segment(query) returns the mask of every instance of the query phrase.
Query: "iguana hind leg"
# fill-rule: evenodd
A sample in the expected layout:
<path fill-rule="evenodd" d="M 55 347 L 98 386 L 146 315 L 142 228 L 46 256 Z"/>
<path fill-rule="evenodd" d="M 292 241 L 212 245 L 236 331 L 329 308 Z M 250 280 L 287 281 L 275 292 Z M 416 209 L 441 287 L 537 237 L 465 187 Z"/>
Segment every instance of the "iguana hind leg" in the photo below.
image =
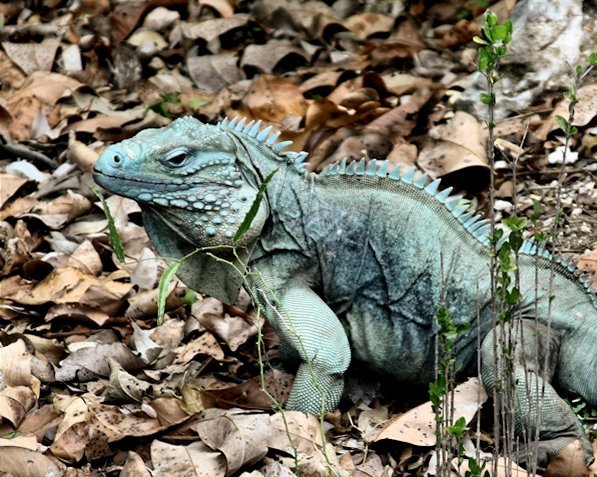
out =
<path fill-rule="evenodd" d="M 515 431 L 521 442 L 521 447 L 524 447 L 524 436 L 530 436 L 534 440 L 538 422 L 539 428 L 536 457 L 539 468 L 544 468 L 551 459 L 557 455 L 574 439 L 579 439 L 585 456 L 585 461 L 588 466 L 593 460 L 592 447 L 579 422 L 569 406 L 557 393 L 550 383 L 556 370 L 561 340 L 560 336 L 554 330 L 550 330 L 551 339 L 546 344 L 547 327 L 530 320 L 522 320 L 521 325 L 513 334 L 514 347 L 515 351 L 512 357 L 515 386 L 514 396 L 515 402 Z M 482 380 L 490 395 L 496 386 L 499 391 L 502 384 L 498 383 L 494 345 L 495 337 L 506 331 L 502 325 L 497 325 L 495 333 L 490 332 L 484 340 L 482 346 Z M 526 459 L 526 452 L 521 452 L 520 459 L 523 463 Z"/>

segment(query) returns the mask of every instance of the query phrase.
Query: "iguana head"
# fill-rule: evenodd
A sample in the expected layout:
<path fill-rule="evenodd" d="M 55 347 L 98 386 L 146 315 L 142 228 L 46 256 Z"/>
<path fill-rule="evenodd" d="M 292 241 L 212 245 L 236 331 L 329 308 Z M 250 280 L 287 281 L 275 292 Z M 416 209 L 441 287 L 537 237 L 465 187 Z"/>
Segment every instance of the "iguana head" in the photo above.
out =
<path fill-rule="evenodd" d="M 246 154 L 238 152 L 239 140 L 216 126 L 206 125 L 191 117 L 184 117 L 163 128 L 144 130 L 132 138 L 111 146 L 104 151 L 95 165 L 94 176 L 97 183 L 111 192 L 136 200 L 145 212 L 149 210 L 161 217 L 173 230 L 198 247 L 232 245 L 232 238 L 254 201 L 260 182 L 257 172 L 250 163 L 241 160 Z M 262 207 L 244 241 L 249 242 L 259 235 L 267 214 L 266 207 Z"/>
<path fill-rule="evenodd" d="M 136 200 L 142 208 L 147 231 L 158 252 L 165 257 L 179 258 L 200 247 L 231 246 L 236 232 L 252 205 L 263 177 L 258 169 L 253 165 L 247 144 L 234 132 L 218 126 L 206 125 L 191 117 L 184 117 L 163 128 L 144 130 L 132 138 L 110 146 L 101 155 L 95 165 L 94 178 L 97 183 L 111 192 Z M 267 201 L 263 202 L 240 246 L 250 246 L 259 235 L 267 217 Z M 189 277 L 179 276 L 190 286 L 200 291 L 207 290 L 197 277 L 202 271 L 192 270 L 189 262 Z M 229 302 L 233 292 L 224 293 L 212 290 L 204 292 Z M 229 281 L 228 271 L 218 278 L 213 276 L 215 264 L 211 263 L 211 279 Z M 210 268 L 204 263 L 196 263 L 206 258 L 197 256 L 193 267 Z"/>

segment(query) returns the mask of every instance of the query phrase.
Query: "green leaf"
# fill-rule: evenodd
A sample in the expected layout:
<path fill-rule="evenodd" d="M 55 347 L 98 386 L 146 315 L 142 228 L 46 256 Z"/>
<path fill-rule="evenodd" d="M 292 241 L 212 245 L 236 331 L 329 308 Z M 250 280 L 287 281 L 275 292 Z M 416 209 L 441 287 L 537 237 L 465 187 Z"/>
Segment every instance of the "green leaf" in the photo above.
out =
<path fill-rule="evenodd" d="M 569 128 L 569 124 L 567 120 L 562 116 L 560 115 L 556 115 L 555 119 L 562 130 L 566 133 L 568 132 Z"/>
<path fill-rule="evenodd" d="M 587 58 L 590 65 L 596 65 L 597 63 L 597 52 L 591 52 L 588 56 L 588 58 Z"/>
<path fill-rule="evenodd" d="M 107 203 L 103 195 L 99 189 L 93 187 L 93 192 L 97 195 L 101 202 L 103 207 L 104 213 L 108 221 L 108 225 L 110 240 L 116 256 L 121 263 L 125 263 L 125 252 L 118 232 L 116 228 L 114 219 L 111 213 Z"/>
<path fill-rule="evenodd" d="M 158 305 L 157 322 L 158 326 L 162 325 L 164 320 L 165 308 L 166 301 L 168 294 L 168 290 L 170 282 L 172 281 L 179 268 L 182 261 L 176 260 L 171 262 L 168 266 L 164 271 L 160 279 L 158 289 Z"/>
<path fill-rule="evenodd" d="M 484 92 L 481 92 L 480 95 L 481 102 L 486 105 L 491 106 L 495 104 L 495 95 Z"/>
<path fill-rule="evenodd" d="M 581 65 L 577 65 L 575 69 L 576 77 L 578 78 L 582 76 L 583 72 L 583 67 Z"/>
<path fill-rule="evenodd" d="M 260 205 L 263 199 L 263 195 L 266 188 L 272 177 L 278 172 L 278 168 L 269 174 L 264 180 L 261 184 L 258 191 L 254 201 L 250 209 L 243 220 L 236 233 L 233 239 L 234 244 L 236 245 L 248 231 L 255 217 L 258 212 Z"/>
<path fill-rule="evenodd" d="M 503 220 L 503 223 L 514 232 L 518 232 L 524 229 L 528 220 L 524 217 L 521 217 L 514 215 Z"/>
<path fill-rule="evenodd" d="M 495 41 L 500 41 L 504 42 L 509 36 L 509 32 L 506 26 L 504 25 L 496 25 L 492 30 L 492 35 Z"/>
<path fill-rule="evenodd" d="M 485 24 L 490 27 L 494 27 L 497 23 L 497 15 L 493 12 L 491 10 L 487 10 L 485 14 Z"/>

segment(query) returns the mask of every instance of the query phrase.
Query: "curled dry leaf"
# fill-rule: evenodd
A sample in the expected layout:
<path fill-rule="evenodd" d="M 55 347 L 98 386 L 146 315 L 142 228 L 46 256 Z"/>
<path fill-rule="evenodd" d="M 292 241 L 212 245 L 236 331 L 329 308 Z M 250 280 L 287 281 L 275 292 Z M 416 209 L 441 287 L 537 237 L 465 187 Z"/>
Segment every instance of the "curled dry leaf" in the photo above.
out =
<path fill-rule="evenodd" d="M 132 451 L 128 451 L 126 459 L 122 467 L 121 473 L 120 475 L 124 477 L 150 477 L 153 475 L 146 466 L 142 458 L 136 453 Z"/>
<path fill-rule="evenodd" d="M 122 343 L 118 342 L 109 344 L 96 343 L 92 341 L 86 341 L 87 346 L 76 350 L 66 358 L 60 362 L 60 366 L 56 371 L 56 380 L 68 382 L 76 379 L 81 382 L 93 380 L 100 376 L 107 377 L 109 374 L 108 358 L 114 358 L 125 370 L 133 370 L 142 368 L 145 365 L 141 359 Z"/>
<path fill-rule="evenodd" d="M 69 222 L 89 211 L 91 207 L 91 202 L 84 196 L 69 190 L 66 194 L 49 201 L 40 202 L 31 209 L 31 211 L 17 215 L 17 217 L 32 217 L 38 219 L 51 229 L 59 229 L 65 226 Z"/>
<path fill-rule="evenodd" d="M 373 36 L 382 35 L 386 38 L 392 29 L 395 20 L 392 16 L 371 12 L 363 12 L 351 16 L 344 21 L 344 26 L 353 32 L 359 39 L 364 40 L 371 38 Z"/>
<path fill-rule="evenodd" d="M 222 303 L 218 300 L 213 298 L 207 298 L 194 303 L 191 310 L 192 314 L 204 328 L 215 334 L 225 342 L 232 351 L 236 351 L 240 345 L 244 344 L 249 338 L 255 335 L 257 331 L 255 326 L 248 323 L 243 318 L 236 316 L 224 315 Z"/>
<path fill-rule="evenodd" d="M 26 449 L 33 451 L 36 451 L 38 448 L 38 443 L 35 435 L 22 435 L 22 434 L 11 438 L 3 437 L 0 441 L 0 447 L 14 447 Z M 0 463 L 0 471 L 2 471 L 2 467 Z"/>
<path fill-rule="evenodd" d="M 201 394 L 201 398 L 205 408 L 210 408 L 217 407 L 229 409 L 235 407 L 240 407 L 244 409 L 253 409 L 270 410 L 272 407 L 271 395 L 282 407 L 285 404 L 288 398 L 294 376 L 283 371 L 274 369 L 265 371 L 264 382 L 266 390 L 270 396 L 263 392 L 261 385 L 262 381 L 260 376 L 255 377 L 235 386 L 230 386 L 218 389 L 212 387 L 202 390 Z"/>
<path fill-rule="evenodd" d="M 97 276 L 101 273 L 103 266 L 99 255 L 90 240 L 84 240 L 70 256 L 66 266 L 78 269 L 87 274 Z"/>
<path fill-rule="evenodd" d="M 597 115 L 597 84 L 588 84 L 579 88 L 576 95 L 580 99 L 575 108 L 575 112 L 573 126 L 585 126 L 591 122 Z M 540 139 L 545 140 L 550 132 L 560 129 L 560 127 L 556 119 L 558 115 L 567 118 L 569 114 L 568 109 L 570 102 L 567 98 L 559 102 L 547 120 L 543 124 L 541 128 L 536 132 L 536 136 Z"/>
<path fill-rule="evenodd" d="M 52 306 L 45 315 L 45 321 L 49 322 L 57 318 L 65 318 L 73 323 L 79 320 L 83 322 L 87 322 L 91 321 L 99 326 L 103 326 L 110 318 L 110 315 L 105 311 L 99 308 L 88 305 L 82 305 L 78 303 L 65 303 Z"/>
<path fill-rule="evenodd" d="M 104 390 L 103 395 L 111 401 L 117 401 L 130 402 L 131 400 L 141 402 L 145 394 L 151 390 L 151 384 L 136 378 L 126 371 L 113 359 L 109 357 L 107 359 L 110 369 L 109 381 Z"/>
<path fill-rule="evenodd" d="M 53 38 L 46 38 L 40 43 L 20 43 L 2 42 L 2 47 L 11 60 L 18 66 L 28 75 L 37 72 L 43 71 L 48 72 L 51 70 L 57 50 L 60 45 L 60 40 Z"/>
<path fill-rule="evenodd" d="M 195 442 L 186 446 L 177 446 L 154 440 L 151 445 L 151 459 L 154 470 L 151 474 L 155 477 L 166 477 L 184 475 L 189 475 L 189 473 L 195 477 L 226 477 L 226 464 L 223 455 L 210 449 L 203 442 Z"/>
<path fill-rule="evenodd" d="M 0 393 L 0 418 L 8 420 L 12 424 L 13 428 L 17 428 L 24 419 L 28 411 L 34 407 L 37 401 L 37 397 L 30 387 L 22 386 L 6 386 Z"/>
<path fill-rule="evenodd" d="M 0 461 L 0 472 L 16 476 L 23 475 L 23 464 L 27 462 L 27 477 L 60 477 L 64 475 L 65 469 L 64 465 L 58 461 L 50 458 L 41 453 L 20 447 L 13 447 L 7 446 L 1 448 L 2 458 Z"/>
<path fill-rule="evenodd" d="M 55 269 L 31 290 L 20 290 L 6 298 L 18 303 L 32 305 L 41 305 L 49 302 L 60 303 L 79 303 L 94 306 L 104 306 L 113 304 L 121 300 L 131 289 L 133 285 L 114 280 L 109 277 L 98 278 L 75 269 Z"/>
<path fill-rule="evenodd" d="M 210 333 L 206 331 L 199 337 L 180 347 L 175 350 L 176 358 L 173 364 L 185 364 L 191 361 L 199 354 L 210 356 L 220 361 L 224 359 L 225 355 L 214 336 Z"/>
<path fill-rule="evenodd" d="M 458 110 L 447 124 L 434 127 L 429 133 L 429 137 L 419 154 L 418 163 L 420 167 L 432 177 L 442 177 L 448 182 L 470 190 L 479 190 L 485 187 L 489 179 L 489 168 L 487 164 L 486 148 L 487 131 L 479 121 L 471 115 Z"/>
<path fill-rule="evenodd" d="M 436 444 L 435 425 L 435 415 L 432 409 L 431 402 L 427 402 L 409 411 L 390 420 L 373 440 L 373 443 L 383 439 L 390 439 L 421 446 L 432 446 Z M 454 420 L 464 416 L 467 423 L 471 421 L 487 398 L 485 390 L 477 378 L 469 378 L 466 382 L 459 385 L 455 388 L 454 399 Z"/>
<path fill-rule="evenodd" d="M 189 418 L 190 413 L 183 409 L 184 403 L 179 398 L 165 397 L 162 397 L 151 400 L 148 404 L 154 411 L 156 416 L 161 424 L 164 426 L 171 426 L 182 422 Z"/>
<path fill-rule="evenodd" d="M 251 465 L 262 459 L 266 454 L 268 450 L 267 444 L 271 437 L 271 429 L 268 415 L 261 413 L 248 413 L 244 411 L 213 409 L 206 411 L 206 418 L 197 423 L 194 427 L 202 441 L 211 449 L 223 453 L 227 466 L 226 475 L 232 474 L 242 467 Z"/>
<path fill-rule="evenodd" d="M 290 117 L 302 118 L 307 110 L 307 103 L 300 90 L 291 80 L 284 78 L 267 75 L 260 75 L 253 83 L 247 94 L 243 100 L 244 106 L 242 114 L 248 113 L 249 116 L 263 120 L 276 125 L 283 125 L 285 121 Z"/>
<path fill-rule="evenodd" d="M 244 79 L 244 73 L 237 65 L 237 57 L 227 54 L 221 54 L 217 55 L 187 56 L 187 66 L 189 74 L 198 88 L 209 92 L 214 93 L 225 87 L 229 86 Z"/>
<path fill-rule="evenodd" d="M 138 437 L 152 435 L 164 428 L 158 419 L 148 417 L 144 412 L 132 413 L 127 413 L 123 412 L 116 406 L 95 403 L 89 405 L 89 410 L 102 433 L 106 435 L 109 442 L 114 442 L 130 436 Z"/>
<path fill-rule="evenodd" d="M 283 416 L 281 412 L 270 416 L 272 434 L 268 446 L 273 449 L 294 455 L 295 450 L 301 454 L 308 456 L 317 455 L 322 445 L 322 439 L 320 423 L 316 416 L 295 411 L 285 411 Z M 292 443 L 288 441 L 290 436 Z"/>
<path fill-rule="evenodd" d="M 307 64 L 310 60 L 310 56 L 303 49 L 296 46 L 287 40 L 271 40 L 262 45 L 253 44 L 247 46 L 241 60 L 241 66 L 247 71 L 269 74 L 281 74 Z"/>
<path fill-rule="evenodd" d="M 587 467 L 585 461 L 585 454 L 578 439 L 574 439 L 571 443 L 560 452 L 555 458 L 551 460 L 544 474 L 544 477 L 572 476 L 577 477 L 594 477 L 597 473 L 597 462 L 593 462 L 591 466 Z M 593 449 L 594 455 L 597 451 L 597 443 L 593 442 Z"/>
<path fill-rule="evenodd" d="M 6 346 L 0 348 L 0 369 L 3 379 L 3 384 L 8 387 L 31 386 L 32 382 L 31 367 L 31 356 L 24 341 L 21 339 L 18 340 Z"/>
<path fill-rule="evenodd" d="M 192 40 L 202 40 L 211 53 L 216 54 L 220 52 L 220 48 L 232 45 L 221 45 L 226 36 L 232 36 L 236 30 L 238 32 L 247 28 L 250 22 L 249 16 L 244 14 L 236 14 L 226 18 L 215 18 L 206 20 L 196 23 L 180 22 L 180 29 L 185 37 Z"/>
<path fill-rule="evenodd" d="M 3 207 L 7 200 L 11 198 L 28 180 L 24 178 L 8 174 L 0 173 L 0 183 L 2 184 L 2 188 L 0 188 L 0 208 Z"/>

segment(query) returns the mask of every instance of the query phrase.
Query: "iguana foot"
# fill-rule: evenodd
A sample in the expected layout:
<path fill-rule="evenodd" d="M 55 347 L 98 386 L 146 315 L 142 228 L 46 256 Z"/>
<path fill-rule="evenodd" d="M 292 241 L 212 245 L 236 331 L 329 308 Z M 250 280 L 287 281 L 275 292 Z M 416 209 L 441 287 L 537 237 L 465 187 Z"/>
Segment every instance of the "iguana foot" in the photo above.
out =
<path fill-rule="evenodd" d="M 542 473 L 548 469 L 564 469 L 568 467 L 578 469 L 587 469 L 595 461 L 592 451 L 591 443 L 584 437 L 581 439 L 567 436 L 546 440 L 542 440 L 537 443 L 533 444 L 534 448 L 519 451 L 518 456 L 518 464 L 527 469 L 531 468 L 530 460 L 536 462 L 537 470 Z M 586 475 L 581 473 L 569 473 L 566 471 L 562 473 L 553 472 L 551 477 L 568 475 L 576 477 L 580 477 Z"/>
<path fill-rule="evenodd" d="M 551 460 L 544 474 L 544 477 L 559 477 L 563 476 L 586 477 L 597 477 L 597 463 L 594 456 L 591 455 L 591 462 L 587 462 L 587 451 L 581 440 L 575 439 L 568 444 L 557 456 Z"/>

